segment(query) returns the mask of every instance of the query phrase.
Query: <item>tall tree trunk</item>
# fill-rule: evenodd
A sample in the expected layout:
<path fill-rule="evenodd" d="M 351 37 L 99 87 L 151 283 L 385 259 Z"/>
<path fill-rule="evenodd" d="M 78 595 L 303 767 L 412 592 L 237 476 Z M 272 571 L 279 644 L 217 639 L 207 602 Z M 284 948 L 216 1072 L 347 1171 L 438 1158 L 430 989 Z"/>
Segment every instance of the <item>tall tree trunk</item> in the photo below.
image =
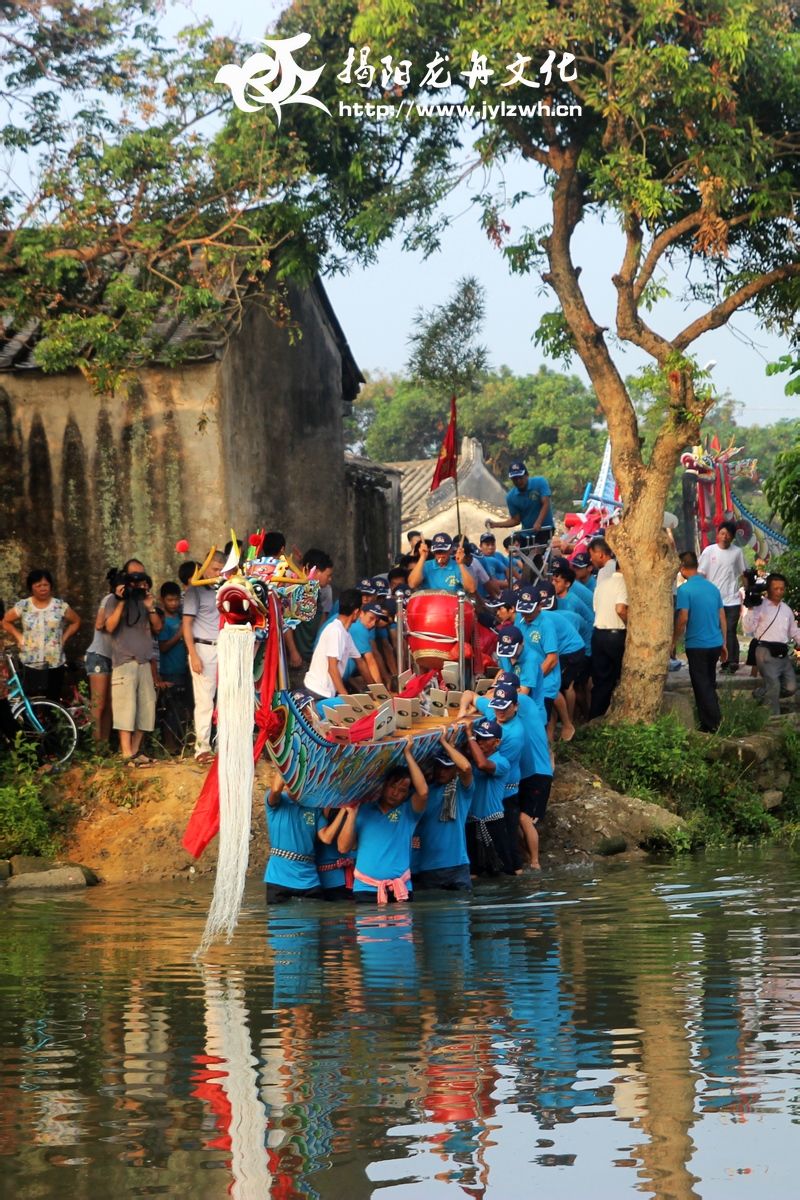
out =
<path fill-rule="evenodd" d="M 614 695 L 609 715 L 611 721 L 631 720 L 652 721 L 659 715 L 672 637 L 673 621 L 673 589 L 678 565 L 674 548 L 663 530 L 663 480 L 657 479 L 648 482 L 635 502 L 626 507 L 621 522 L 609 530 L 609 540 L 625 577 L 628 595 L 628 629 L 622 676 Z"/>

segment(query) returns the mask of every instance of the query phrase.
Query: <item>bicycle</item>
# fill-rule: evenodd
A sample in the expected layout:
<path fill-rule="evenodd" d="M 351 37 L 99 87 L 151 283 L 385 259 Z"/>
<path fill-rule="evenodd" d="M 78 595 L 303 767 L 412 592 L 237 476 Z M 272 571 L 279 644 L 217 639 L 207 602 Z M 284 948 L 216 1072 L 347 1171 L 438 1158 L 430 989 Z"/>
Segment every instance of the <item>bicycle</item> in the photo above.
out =
<path fill-rule="evenodd" d="M 75 749 L 78 736 L 75 722 L 69 712 L 61 705 L 53 701 L 41 698 L 30 699 L 25 692 L 13 658 L 10 654 L 5 654 L 9 669 L 7 687 L 9 704 L 25 741 L 34 746 L 39 762 L 43 765 L 58 766 L 68 761 Z"/>

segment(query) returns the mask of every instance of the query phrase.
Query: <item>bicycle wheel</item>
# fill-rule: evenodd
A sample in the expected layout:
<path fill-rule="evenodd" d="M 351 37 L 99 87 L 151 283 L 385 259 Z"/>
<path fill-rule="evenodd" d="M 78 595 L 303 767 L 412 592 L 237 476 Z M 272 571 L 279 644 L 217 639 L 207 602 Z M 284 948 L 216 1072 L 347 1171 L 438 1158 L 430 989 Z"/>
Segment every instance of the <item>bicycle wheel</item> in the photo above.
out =
<path fill-rule="evenodd" d="M 37 722 L 43 727 L 41 733 L 32 723 L 25 708 L 16 715 L 21 724 L 25 740 L 34 746 L 40 763 L 55 766 L 66 762 L 74 751 L 77 741 L 77 729 L 71 716 L 63 707 L 51 701 L 40 699 L 29 701 Z"/>

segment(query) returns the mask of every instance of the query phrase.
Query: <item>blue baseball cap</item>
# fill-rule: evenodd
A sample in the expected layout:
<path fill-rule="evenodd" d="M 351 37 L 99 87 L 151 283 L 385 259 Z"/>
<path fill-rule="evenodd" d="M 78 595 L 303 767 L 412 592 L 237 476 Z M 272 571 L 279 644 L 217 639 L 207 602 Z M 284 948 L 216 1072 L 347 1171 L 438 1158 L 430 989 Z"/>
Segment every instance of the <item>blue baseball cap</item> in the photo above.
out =
<path fill-rule="evenodd" d="M 518 689 L 507 684 L 497 684 L 494 689 L 493 695 L 489 703 L 490 708 L 502 711 L 514 704 L 518 703 Z"/>
<path fill-rule="evenodd" d="M 591 561 L 588 553 L 582 552 L 573 555 L 572 559 L 568 560 L 570 565 L 574 568 L 583 569 L 591 566 Z"/>
<path fill-rule="evenodd" d="M 357 590 L 359 591 L 364 595 L 377 595 L 377 589 L 372 579 L 370 578 L 362 578 L 357 586 Z"/>
<path fill-rule="evenodd" d="M 366 613 L 371 613 L 379 617 L 384 616 L 384 609 L 382 604 L 374 602 L 362 606 L 362 611 Z"/>
<path fill-rule="evenodd" d="M 432 553 L 450 553 L 453 547 L 453 541 L 449 534 L 441 532 L 434 535 L 432 542 L 431 549 Z"/>
<path fill-rule="evenodd" d="M 516 607 L 517 612 L 524 614 L 529 614 L 534 611 L 538 602 L 538 594 L 536 590 L 527 588 L 521 590 L 517 598 Z"/>
<path fill-rule="evenodd" d="M 387 577 L 378 575 L 372 578 L 372 583 L 376 590 L 376 594 L 387 597 L 391 595 L 391 589 L 390 589 Z"/>
<path fill-rule="evenodd" d="M 486 543 L 490 541 L 496 541 L 496 534 L 492 531 L 486 531 L 480 535 L 479 541 L 481 544 Z"/>
<path fill-rule="evenodd" d="M 474 722 L 472 729 L 475 737 L 488 739 L 491 738 L 502 739 L 502 728 L 499 723 L 488 718 L 483 718 Z"/>
<path fill-rule="evenodd" d="M 484 601 L 485 608 L 492 610 L 498 610 L 503 604 L 501 597 L 496 597 L 488 596 Z"/>
<path fill-rule="evenodd" d="M 513 479 L 522 477 L 528 474 L 527 467 L 523 461 L 515 461 L 510 464 L 508 474 L 509 478 Z"/>
<path fill-rule="evenodd" d="M 515 626 L 507 626 L 502 629 L 499 634 L 497 646 L 497 654 L 501 657 L 512 657 L 519 652 L 524 640 L 522 632 Z"/>
<path fill-rule="evenodd" d="M 498 598 L 500 606 L 511 608 L 514 608 L 517 602 L 517 593 L 511 589 L 504 589 L 500 594 Z"/>
<path fill-rule="evenodd" d="M 438 765 L 445 767 L 453 767 L 456 765 L 450 757 L 445 752 L 439 749 L 433 753 L 433 762 Z"/>
<path fill-rule="evenodd" d="M 550 559 L 549 564 L 551 574 L 565 566 L 569 566 L 569 561 L 564 555 L 553 555 Z"/>
<path fill-rule="evenodd" d="M 539 584 L 536 590 L 537 601 L 539 606 L 544 609 L 552 608 L 555 602 L 556 594 L 552 583 L 545 581 Z"/>
<path fill-rule="evenodd" d="M 516 689 L 519 687 L 519 678 L 513 671 L 503 670 L 498 672 L 494 679 L 495 686 L 502 684 L 510 686 Z"/>

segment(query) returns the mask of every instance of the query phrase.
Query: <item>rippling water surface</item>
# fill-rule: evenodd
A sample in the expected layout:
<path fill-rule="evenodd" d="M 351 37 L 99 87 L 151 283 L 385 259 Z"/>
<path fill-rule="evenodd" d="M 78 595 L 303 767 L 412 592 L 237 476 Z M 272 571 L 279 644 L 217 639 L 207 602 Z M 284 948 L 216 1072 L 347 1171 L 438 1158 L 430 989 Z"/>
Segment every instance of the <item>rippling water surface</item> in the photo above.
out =
<path fill-rule="evenodd" d="M 0 899 L 0 1194 L 32 1200 L 51 1197 L 189 1196 L 198 1200 L 310 1197 L 433 1200 L 450 1196 L 601 1200 L 626 1196 L 788 1199 L 797 1195 L 797 1124 L 800 1117 L 800 859 L 786 851 L 720 856 L 670 865 L 621 866 L 487 887 L 470 902 L 424 900 L 379 911 L 325 904 L 283 906 L 266 914 L 256 884 L 233 943 L 193 964 L 209 895 L 208 883 L 98 888 L 76 895 Z"/>

